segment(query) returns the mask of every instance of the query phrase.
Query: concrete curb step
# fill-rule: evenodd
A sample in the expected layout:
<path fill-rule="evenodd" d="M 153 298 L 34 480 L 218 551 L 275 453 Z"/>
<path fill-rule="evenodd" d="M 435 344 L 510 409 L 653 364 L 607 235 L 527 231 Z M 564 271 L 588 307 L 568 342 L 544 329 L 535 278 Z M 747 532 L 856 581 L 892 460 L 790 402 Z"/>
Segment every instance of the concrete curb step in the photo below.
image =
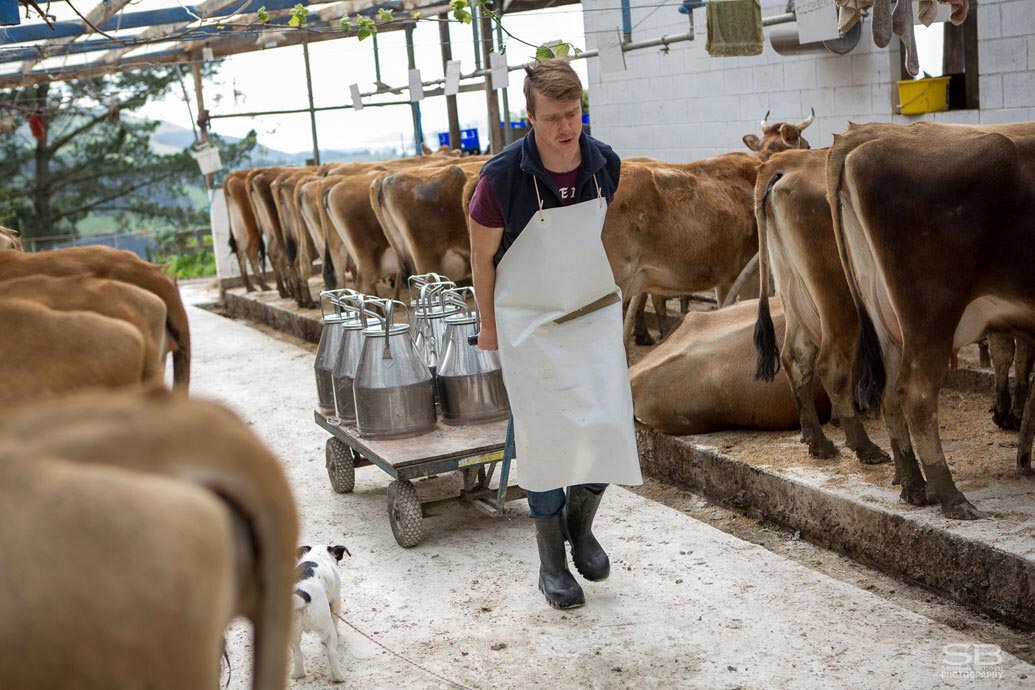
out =
<path fill-rule="evenodd" d="M 658 479 L 695 492 L 759 518 L 763 518 L 801 532 L 809 540 L 885 572 L 939 592 L 1015 626 L 1035 630 L 1035 560 L 1003 550 L 986 541 L 957 534 L 928 523 L 916 513 L 896 512 L 863 497 L 808 484 L 789 475 L 772 472 L 683 438 L 669 436 L 649 430 L 637 431 L 641 461 L 644 472 Z M 256 321 L 311 342 L 318 342 L 321 329 L 318 312 L 309 309 L 300 313 L 290 301 L 278 298 L 275 293 L 250 293 L 237 290 L 225 292 L 226 310 L 231 316 Z M 965 369 L 950 373 L 948 385 L 961 391 L 988 392 L 992 385 L 991 372 Z"/>

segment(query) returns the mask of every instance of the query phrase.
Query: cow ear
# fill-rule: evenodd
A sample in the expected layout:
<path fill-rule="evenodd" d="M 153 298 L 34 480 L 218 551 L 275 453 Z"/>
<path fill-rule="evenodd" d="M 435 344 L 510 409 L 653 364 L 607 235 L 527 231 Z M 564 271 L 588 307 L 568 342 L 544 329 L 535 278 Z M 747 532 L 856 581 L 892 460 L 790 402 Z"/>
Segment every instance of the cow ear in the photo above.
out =
<path fill-rule="evenodd" d="M 296 553 L 296 557 L 300 559 L 305 554 L 312 550 L 310 545 L 304 545 L 297 548 Z"/>
<path fill-rule="evenodd" d="M 348 554 L 351 558 L 351 554 L 348 550 L 344 545 L 336 545 L 334 546 L 328 546 L 328 551 L 334 556 L 337 561 L 341 561 L 344 555 Z"/>
<path fill-rule="evenodd" d="M 756 134 L 747 134 L 742 139 L 747 148 L 756 152 L 761 150 L 761 140 Z"/>
<path fill-rule="evenodd" d="M 780 133 L 784 143 L 790 146 L 796 146 L 800 136 L 798 129 L 795 126 L 785 123 L 780 126 Z"/>

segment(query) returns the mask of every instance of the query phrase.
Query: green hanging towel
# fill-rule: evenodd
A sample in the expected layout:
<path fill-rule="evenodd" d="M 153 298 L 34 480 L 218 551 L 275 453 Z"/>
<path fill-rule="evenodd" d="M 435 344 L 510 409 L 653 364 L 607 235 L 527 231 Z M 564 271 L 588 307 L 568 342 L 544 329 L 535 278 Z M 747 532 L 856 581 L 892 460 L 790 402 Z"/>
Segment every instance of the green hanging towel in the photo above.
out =
<path fill-rule="evenodd" d="M 760 0 L 709 0 L 706 6 L 707 32 L 707 40 L 706 49 L 711 57 L 755 56 L 762 53 L 764 42 Z"/>

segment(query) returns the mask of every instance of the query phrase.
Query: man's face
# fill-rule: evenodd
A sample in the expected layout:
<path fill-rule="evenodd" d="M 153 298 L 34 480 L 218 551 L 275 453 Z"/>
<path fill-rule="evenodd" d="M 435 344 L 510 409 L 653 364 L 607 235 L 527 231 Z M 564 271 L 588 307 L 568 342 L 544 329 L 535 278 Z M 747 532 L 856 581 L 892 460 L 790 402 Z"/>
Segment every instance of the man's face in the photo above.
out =
<path fill-rule="evenodd" d="M 561 101 L 536 94 L 535 115 L 529 115 L 529 119 L 536 131 L 536 143 L 542 155 L 544 149 L 557 156 L 574 156 L 578 149 L 582 123 L 582 108 L 581 99 Z"/>

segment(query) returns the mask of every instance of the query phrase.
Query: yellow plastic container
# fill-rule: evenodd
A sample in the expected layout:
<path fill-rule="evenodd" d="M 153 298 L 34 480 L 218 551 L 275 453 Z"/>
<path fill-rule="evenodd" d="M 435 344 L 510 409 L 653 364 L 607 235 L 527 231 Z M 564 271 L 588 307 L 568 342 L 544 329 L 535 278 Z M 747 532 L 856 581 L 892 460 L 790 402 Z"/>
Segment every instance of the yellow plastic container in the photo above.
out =
<path fill-rule="evenodd" d="M 943 111 L 948 110 L 948 85 L 951 77 L 944 76 L 915 80 L 908 80 L 898 81 L 900 114 L 911 115 Z"/>

